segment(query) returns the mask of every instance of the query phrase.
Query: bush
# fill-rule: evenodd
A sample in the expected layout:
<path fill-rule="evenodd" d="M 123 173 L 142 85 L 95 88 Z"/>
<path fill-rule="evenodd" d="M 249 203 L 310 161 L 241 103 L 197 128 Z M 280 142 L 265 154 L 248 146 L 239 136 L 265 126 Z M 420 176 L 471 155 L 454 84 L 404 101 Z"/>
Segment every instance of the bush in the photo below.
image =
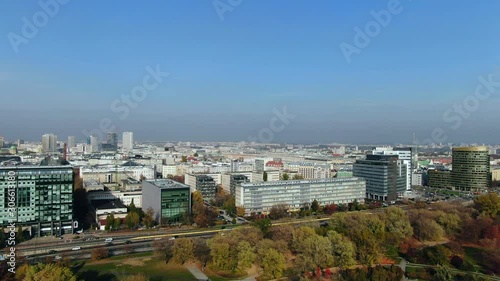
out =
<path fill-rule="evenodd" d="M 103 247 L 99 248 L 97 248 L 92 250 L 91 255 L 92 260 L 97 261 L 109 257 L 109 253 L 107 249 Z"/>

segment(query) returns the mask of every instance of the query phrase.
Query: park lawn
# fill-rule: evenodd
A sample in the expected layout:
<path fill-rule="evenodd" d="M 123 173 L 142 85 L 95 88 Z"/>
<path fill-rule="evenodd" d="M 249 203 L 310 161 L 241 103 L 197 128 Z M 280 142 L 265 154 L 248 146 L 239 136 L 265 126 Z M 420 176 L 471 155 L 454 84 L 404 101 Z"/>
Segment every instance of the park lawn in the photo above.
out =
<path fill-rule="evenodd" d="M 483 267 L 481 263 L 482 259 L 483 259 L 482 254 L 484 250 L 480 248 L 464 246 L 465 255 L 464 259 L 473 264 L 476 269 L 479 269 L 480 272 L 484 272 Z"/>
<path fill-rule="evenodd" d="M 77 271 L 78 276 L 84 280 L 95 281 L 119 281 L 120 278 L 127 276 L 141 273 L 149 277 L 149 281 L 195 281 L 197 280 L 187 269 L 180 265 L 170 264 L 165 264 L 165 262 L 152 256 L 148 257 L 125 257 L 121 259 L 107 259 L 97 262 L 89 262 Z"/>

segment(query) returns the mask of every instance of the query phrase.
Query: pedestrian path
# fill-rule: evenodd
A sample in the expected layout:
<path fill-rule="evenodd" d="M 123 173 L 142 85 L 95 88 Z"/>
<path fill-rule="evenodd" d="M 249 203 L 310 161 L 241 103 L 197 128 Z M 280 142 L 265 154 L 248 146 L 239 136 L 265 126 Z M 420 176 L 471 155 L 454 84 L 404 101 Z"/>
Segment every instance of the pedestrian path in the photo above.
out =
<path fill-rule="evenodd" d="M 200 270 L 199 270 L 197 266 L 193 265 L 188 265 L 187 268 L 194 277 L 199 281 L 208 281 L 210 280 L 208 276 L 207 276 Z M 256 281 L 256 276 L 250 276 L 246 278 L 241 280 L 233 280 L 236 281 Z"/>

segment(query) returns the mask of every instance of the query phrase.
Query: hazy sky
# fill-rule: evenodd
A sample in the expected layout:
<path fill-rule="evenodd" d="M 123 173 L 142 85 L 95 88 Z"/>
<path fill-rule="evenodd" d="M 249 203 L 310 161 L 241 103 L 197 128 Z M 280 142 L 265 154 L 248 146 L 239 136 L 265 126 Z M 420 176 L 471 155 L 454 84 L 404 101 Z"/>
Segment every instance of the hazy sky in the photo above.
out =
<path fill-rule="evenodd" d="M 37 1 L 0 1 L 0 135 L 12 141 L 19 138 L 38 140 L 43 133 L 56 133 L 61 139 L 70 134 L 84 140 L 83 130 L 99 130 L 99 122 L 105 118 L 120 131 L 134 131 L 137 140 L 246 141 L 274 128 L 272 140 L 276 142 L 351 142 L 355 143 L 394 142 L 411 143 L 414 131 L 419 139 L 431 138 L 433 129 L 441 128 L 448 141 L 488 143 L 498 142 L 500 135 L 499 125 L 500 85 L 493 83 L 495 92 L 475 105 L 474 93 L 479 84 L 478 76 L 498 75 L 492 79 L 500 82 L 500 1 L 403 1 L 398 6 L 388 1 L 338 1 L 242 0 L 240 4 L 223 13 L 222 21 L 212 1 L 179 0 L 175 1 L 70 1 L 56 9 L 49 5 L 48 21 L 43 25 L 44 10 Z M 145 100 L 125 106 L 130 112 L 125 115 L 120 97 L 142 85 L 149 66 L 171 74 L 146 94 Z M 276 109 L 281 111 L 284 106 L 294 117 L 283 129 L 280 122 L 270 125 Z M 372 11 L 388 10 L 388 5 L 395 5 L 390 20 L 374 25 Z M 369 42 L 355 41 L 356 27 L 362 30 L 372 27 Z M 463 115 L 450 111 L 444 119 L 443 114 L 464 102 L 471 104 Z M 340 46 L 342 42 L 356 48 L 348 63 Z M 36 33 L 25 26 L 24 17 L 37 28 Z M 222 4 L 238 0 L 219 0 Z"/>

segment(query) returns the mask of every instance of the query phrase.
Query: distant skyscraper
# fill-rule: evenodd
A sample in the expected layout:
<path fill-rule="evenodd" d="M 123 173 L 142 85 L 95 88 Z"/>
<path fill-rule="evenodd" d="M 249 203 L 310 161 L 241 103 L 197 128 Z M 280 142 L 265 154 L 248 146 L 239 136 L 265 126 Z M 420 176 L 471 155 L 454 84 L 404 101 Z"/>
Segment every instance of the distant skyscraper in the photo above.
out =
<path fill-rule="evenodd" d="M 57 136 L 53 134 L 44 134 L 42 137 L 42 152 L 45 153 L 52 153 L 57 151 Z"/>
<path fill-rule="evenodd" d="M 68 142 L 67 144 L 69 149 L 74 148 L 76 145 L 75 136 L 68 136 Z"/>
<path fill-rule="evenodd" d="M 0 148 L 4 148 L 3 147 L 5 143 L 4 138 L 0 136 Z"/>
<path fill-rule="evenodd" d="M 134 146 L 133 144 L 134 144 L 133 136 L 133 132 L 124 132 L 123 135 L 123 149 L 126 150 L 132 150 Z"/>
<path fill-rule="evenodd" d="M 117 133 L 113 132 L 108 132 L 107 137 L 107 144 L 114 146 L 117 146 L 118 144 L 118 142 Z"/>
<path fill-rule="evenodd" d="M 414 165 L 414 157 L 415 151 L 412 147 L 403 148 L 381 147 L 376 147 L 372 152 L 373 155 L 398 155 L 400 161 L 401 159 L 407 167 L 407 185 L 406 189 L 411 190 L 412 183 L 412 179 L 413 171 L 417 168 Z"/>
<path fill-rule="evenodd" d="M 91 153 L 95 153 L 99 151 L 99 140 L 97 136 L 94 135 L 90 137 L 90 143 Z"/>

